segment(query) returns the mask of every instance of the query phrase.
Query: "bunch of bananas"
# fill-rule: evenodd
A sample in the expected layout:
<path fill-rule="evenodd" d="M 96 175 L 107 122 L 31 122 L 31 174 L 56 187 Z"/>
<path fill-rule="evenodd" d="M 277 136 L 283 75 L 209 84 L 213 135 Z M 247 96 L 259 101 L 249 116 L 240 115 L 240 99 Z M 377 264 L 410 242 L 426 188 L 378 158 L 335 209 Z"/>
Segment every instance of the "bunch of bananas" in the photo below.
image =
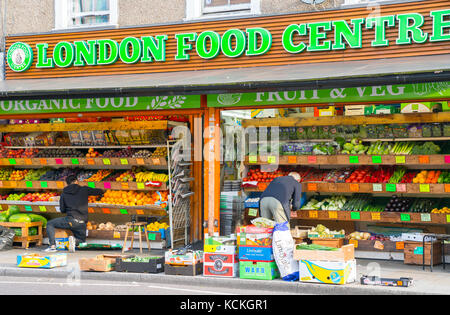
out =
<path fill-rule="evenodd" d="M 169 178 L 168 174 L 149 172 L 140 172 L 135 175 L 136 177 L 136 182 L 146 182 L 150 181 L 167 182 Z"/>

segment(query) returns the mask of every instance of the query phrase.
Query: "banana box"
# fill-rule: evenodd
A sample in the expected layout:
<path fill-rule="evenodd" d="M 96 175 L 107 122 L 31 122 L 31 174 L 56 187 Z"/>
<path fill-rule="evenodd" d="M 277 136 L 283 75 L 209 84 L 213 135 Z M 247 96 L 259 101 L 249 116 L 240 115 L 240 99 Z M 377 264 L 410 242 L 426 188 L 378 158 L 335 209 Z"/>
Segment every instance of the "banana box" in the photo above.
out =
<path fill-rule="evenodd" d="M 66 266 L 67 264 L 67 254 L 63 253 L 55 253 L 57 254 L 52 254 L 44 256 L 37 254 L 17 255 L 17 267 L 34 268 L 42 268 L 49 269 L 57 267 Z"/>
<path fill-rule="evenodd" d="M 333 284 L 341 285 L 354 282 L 356 281 L 356 260 L 342 261 L 322 261 L 300 260 L 299 265 L 299 280 L 303 282 Z"/>
<path fill-rule="evenodd" d="M 236 234 L 232 234 L 228 236 L 214 236 L 208 237 L 210 236 L 205 235 L 204 248 L 204 252 L 207 253 L 234 254 L 233 255 L 237 253 L 236 240 Z"/>

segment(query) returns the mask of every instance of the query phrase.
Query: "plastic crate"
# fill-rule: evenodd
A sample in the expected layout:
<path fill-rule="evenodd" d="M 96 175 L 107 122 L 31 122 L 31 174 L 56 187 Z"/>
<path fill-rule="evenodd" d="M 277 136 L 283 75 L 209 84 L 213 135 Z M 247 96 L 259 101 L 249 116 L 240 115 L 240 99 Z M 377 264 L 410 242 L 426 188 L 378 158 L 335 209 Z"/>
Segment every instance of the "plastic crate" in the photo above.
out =
<path fill-rule="evenodd" d="M 116 258 L 116 271 L 121 272 L 145 273 L 160 273 L 164 271 L 164 267 L 165 261 L 164 257 L 159 257 L 154 259 L 150 259 L 149 262 L 127 262 L 120 258 Z"/>

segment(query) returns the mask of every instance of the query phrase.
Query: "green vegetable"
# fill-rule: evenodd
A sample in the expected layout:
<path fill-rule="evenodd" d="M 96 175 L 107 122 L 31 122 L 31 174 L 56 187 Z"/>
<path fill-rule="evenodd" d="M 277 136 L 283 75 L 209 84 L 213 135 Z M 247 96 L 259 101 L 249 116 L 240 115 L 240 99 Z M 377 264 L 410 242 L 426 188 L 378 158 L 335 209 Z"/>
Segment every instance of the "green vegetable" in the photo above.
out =
<path fill-rule="evenodd" d="M 5 212 L 1 212 L 0 215 L 0 222 L 8 222 L 8 217 L 6 213 L 6 210 Z"/>
<path fill-rule="evenodd" d="M 331 247 L 315 244 L 307 244 L 304 243 L 296 245 L 296 249 L 299 250 L 316 250 L 333 251 L 337 251 L 340 249 L 332 247 Z"/>

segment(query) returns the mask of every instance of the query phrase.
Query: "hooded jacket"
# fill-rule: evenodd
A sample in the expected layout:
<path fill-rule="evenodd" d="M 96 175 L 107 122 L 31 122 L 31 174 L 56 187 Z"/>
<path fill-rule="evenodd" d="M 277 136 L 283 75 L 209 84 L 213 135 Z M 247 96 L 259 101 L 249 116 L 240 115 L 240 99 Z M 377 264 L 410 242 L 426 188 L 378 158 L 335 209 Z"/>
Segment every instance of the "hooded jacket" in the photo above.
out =
<path fill-rule="evenodd" d="M 66 213 L 68 217 L 72 217 L 72 218 L 86 222 L 88 221 L 88 196 L 101 196 L 104 194 L 103 190 L 99 189 L 92 188 L 75 184 L 70 184 L 64 188 L 62 193 L 60 197 L 60 209 L 61 213 Z"/>

